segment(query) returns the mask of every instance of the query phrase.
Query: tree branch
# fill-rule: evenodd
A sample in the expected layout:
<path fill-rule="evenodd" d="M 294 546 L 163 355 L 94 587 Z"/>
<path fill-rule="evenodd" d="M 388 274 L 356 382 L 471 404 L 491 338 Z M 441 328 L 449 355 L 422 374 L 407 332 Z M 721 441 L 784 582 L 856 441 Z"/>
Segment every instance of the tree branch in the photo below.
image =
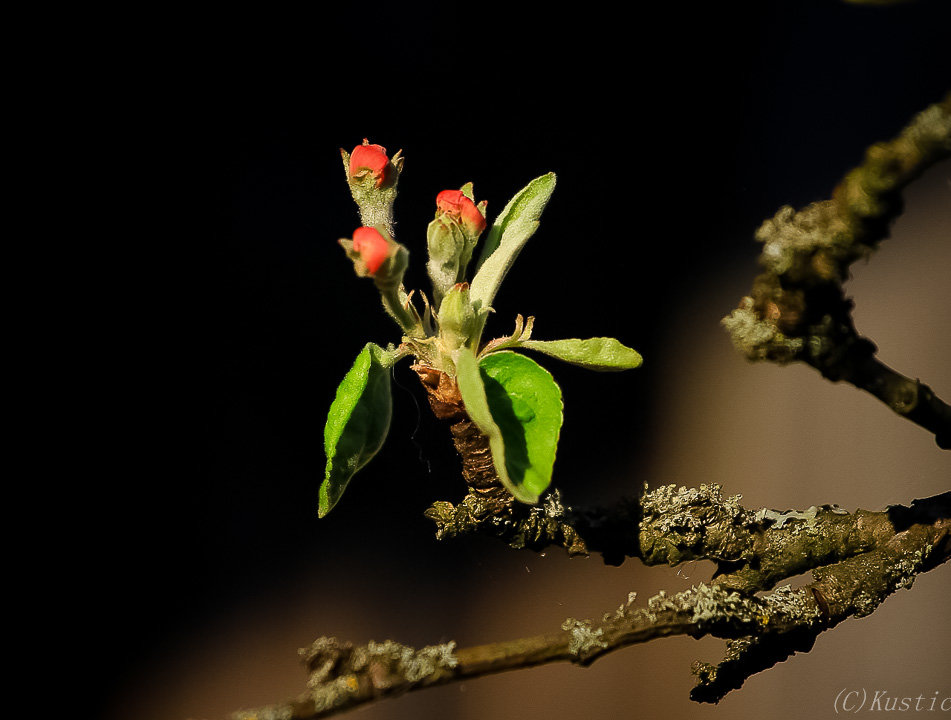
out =
<path fill-rule="evenodd" d="M 890 223 L 902 212 L 901 190 L 930 166 L 951 156 L 951 93 L 943 101 L 924 110 L 893 140 L 869 147 L 863 164 L 849 172 L 834 190 L 832 199 L 811 204 L 798 212 L 786 205 L 760 227 L 755 238 L 764 244 L 759 261 L 765 270 L 754 281 L 752 291 L 723 322 L 738 349 L 752 360 L 769 360 L 780 363 L 803 361 L 813 366 L 831 381 L 846 381 L 872 394 L 898 414 L 933 433 L 940 448 L 951 449 L 951 408 L 927 386 L 886 366 L 875 357 L 876 345 L 856 332 L 851 315 L 852 303 L 845 295 L 842 284 L 848 278 L 850 265 L 857 259 L 868 257 L 888 234 Z"/>
<path fill-rule="evenodd" d="M 888 512 L 857 511 L 853 516 L 834 505 L 814 506 L 804 511 L 780 511 L 763 509 L 753 513 L 742 508 L 739 496 L 723 497 L 719 485 L 702 485 L 697 489 L 668 485 L 645 491 L 639 500 L 622 500 L 613 508 L 575 509 L 563 503 L 559 490 L 547 495 L 539 506 L 513 505 L 506 514 L 484 517 L 470 510 L 479 498 L 468 494 L 457 507 L 446 501 L 436 502 L 425 514 L 436 522 L 438 539 L 467 534 L 494 535 L 516 549 L 526 548 L 538 551 L 554 546 L 562 547 L 571 555 L 601 553 L 606 564 L 619 564 L 628 557 L 640 559 L 645 565 L 674 565 L 693 560 L 713 560 L 717 565 L 718 583 L 742 591 L 771 588 L 778 582 L 818 566 L 865 552 L 896 532 Z"/>
<path fill-rule="evenodd" d="M 783 513 L 767 510 L 749 513 L 733 497 L 723 501 L 716 486 L 693 490 L 669 486 L 644 495 L 641 529 L 642 555 L 654 562 L 676 563 L 702 558 L 744 566 L 673 596 L 661 592 L 636 608 L 634 592 L 624 604 L 596 620 L 565 619 L 558 632 L 460 649 L 453 642 L 416 649 L 389 640 L 358 646 L 323 637 L 300 652 L 310 675 L 307 692 L 289 703 L 234 714 L 234 720 L 308 720 L 329 716 L 367 702 L 482 675 L 562 661 L 585 666 L 605 654 L 626 646 L 672 635 L 711 636 L 733 639 L 720 666 L 697 663 L 694 669 L 700 680 L 692 695 L 695 700 L 716 701 L 751 675 L 811 646 L 816 636 L 847 618 L 868 615 L 894 590 L 910 586 L 916 576 L 951 558 L 951 492 L 918 502 L 909 508 L 893 507 L 884 512 L 847 514 L 833 506 Z M 784 585 L 761 599 L 754 594 L 757 581 L 770 584 L 801 573 L 813 568 L 815 581 L 796 590 Z M 731 517 L 700 529 L 698 523 L 712 514 Z M 757 553 L 761 553 L 765 569 L 757 570 Z M 796 552 L 799 547 L 810 547 L 804 558 Z"/>
<path fill-rule="evenodd" d="M 948 560 L 951 555 L 951 521 L 948 510 L 951 493 L 945 493 L 933 507 L 943 507 L 943 518 L 934 520 L 932 524 L 914 525 L 898 533 L 875 549 L 841 561 L 833 565 L 813 570 L 815 581 L 802 589 L 813 593 L 822 614 L 822 623 L 815 626 L 803 625 L 786 634 L 766 633 L 735 640 L 728 644 L 724 661 L 717 666 L 697 662 L 692 669 L 699 680 L 690 698 L 702 702 L 717 702 L 730 691 L 739 688 L 747 678 L 784 660 L 796 652 L 808 652 L 819 633 L 836 625 L 849 617 L 861 617 L 871 614 L 885 598 L 899 588 L 910 588 L 916 576 Z"/>

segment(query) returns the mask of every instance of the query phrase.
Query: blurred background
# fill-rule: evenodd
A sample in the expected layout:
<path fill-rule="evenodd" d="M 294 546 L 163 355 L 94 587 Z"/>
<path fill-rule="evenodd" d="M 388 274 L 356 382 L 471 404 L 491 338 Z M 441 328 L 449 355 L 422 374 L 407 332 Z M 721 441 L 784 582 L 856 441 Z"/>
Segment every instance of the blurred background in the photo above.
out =
<path fill-rule="evenodd" d="M 463 490 L 447 428 L 436 422 L 407 363 L 395 369 L 393 425 L 386 445 L 326 519 L 316 519 L 324 418 L 338 384 L 364 343 L 399 341 L 369 281 L 357 279 L 337 242 L 359 225 L 338 154 L 367 138 L 407 157 L 396 206 L 397 238 L 411 249 L 407 286 L 425 288 L 425 233 L 438 191 L 472 181 L 492 218 L 527 181 L 552 169 L 559 183 L 542 223 L 505 282 L 486 336 L 510 333 L 516 313 L 536 316 L 535 338 L 614 336 L 644 354 L 644 367 L 624 374 L 596 374 L 542 359 L 564 390 L 565 418 L 554 481 L 570 504 L 605 503 L 649 485 L 718 483 L 750 507 L 801 508 L 823 503 L 875 509 L 948 490 L 951 458 L 920 430 L 853 387 L 829 384 L 810 368 L 747 364 L 718 323 L 749 289 L 757 269 L 754 230 L 780 207 L 824 199 L 871 142 L 891 138 L 919 111 L 951 90 L 947 41 L 951 7 L 941 0 L 872 7 L 829 1 L 769 0 L 743 9 L 725 3 L 659 3 L 635 10 L 516 8 L 496 13 L 474 6 L 364 4 L 301 15 L 210 13 L 155 18 L 159 51 L 134 81 L 150 95 L 114 143 L 131 169 L 117 180 L 141 204 L 128 214 L 128 242 L 111 261 L 123 270 L 95 290 L 111 300 L 101 326 L 113 352 L 95 361 L 99 374 L 86 391 L 107 410 L 108 423 L 88 427 L 87 451 L 111 482 L 84 488 L 87 521 L 74 549 L 84 568 L 78 640 L 100 651 L 84 668 L 97 679 L 88 705 L 106 720 L 221 719 L 230 711 L 288 698 L 305 688 L 295 651 L 322 634 L 360 643 L 388 638 L 414 646 L 456 640 L 460 647 L 550 631 L 568 617 L 597 617 L 637 591 L 641 599 L 709 579 L 708 564 L 671 569 L 517 552 L 481 537 L 438 543 L 422 511 L 435 500 L 460 498 Z M 903 696 L 951 696 L 951 623 L 945 611 L 951 576 L 946 566 L 922 577 L 868 618 L 849 622 L 820 638 L 814 650 L 755 677 L 715 708 L 689 702 L 692 660 L 719 661 L 724 643 L 676 638 L 621 650 L 585 669 L 554 665 L 429 690 L 355 711 L 360 718 L 513 718 L 830 716 L 841 688 L 884 689 Z M 944 162 L 912 186 L 892 236 L 850 282 L 857 328 L 878 343 L 882 360 L 951 398 L 951 164 Z"/>

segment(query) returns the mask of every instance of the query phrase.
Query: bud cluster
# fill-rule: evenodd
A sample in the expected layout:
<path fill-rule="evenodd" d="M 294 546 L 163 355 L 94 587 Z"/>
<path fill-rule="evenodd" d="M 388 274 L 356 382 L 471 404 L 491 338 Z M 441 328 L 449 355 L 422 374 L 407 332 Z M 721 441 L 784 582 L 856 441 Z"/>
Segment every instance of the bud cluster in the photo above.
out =
<path fill-rule="evenodd" d="M 383 297 L 384 306 L 410 337 L 422 340 L 433 338 L 429 345 L 437 357 L 431 358 L 439 365 L 441 357 L 464 345 L 476 345 L 481 325 L 470 302 L 466 273 L 478 241 L 486 227 L 486 201 L 475 203 L 471 182 L 458 189 L 442 190 L 436 197 L 436 213 L 427 230 L 428 261 L 427 270 L 433 285 L 432 303 L 421 293 L 425 311 L 421 315 L 403 288 L 402 282 L 408 263 L 409 251 L 393 238 L 392 207 L 404 161 L 399 152 L 390 159 L 385 147 L 365 140 L 350 152 L 341 151 L 351 193 L 358 206 L 363 224 L 353 232 L 352 238 L 339 239 L 358 276 L 372 278 Z"/>
<path fill-rule="evenodd" d="M 404 331 L 398 347 L 367 344 L 340 385 L 325 426 L 324 441 L 327 463 L 320 491 L 319 515 L 324 516 L 339 499 L 352 476 L 380 450 L 392 418 L 391 368 L 399 359 L 411 356 L 437 418 L 453 420 L 452 432 L 463 461 L 463 477 L 492 513 L 506 512 L 515 501 L 536 504 L 549 486 L 563 418 L 562 391 L 547 370 L 520 351 L 535 352 L 598 371 L 626 370 L 641 365 L 640 354 L 611 337 L 532 340 L 533 317 L 517 316 L 513 334 L 481 344 L 481 337 L 499 287 L 526 241 L 533 235 L 557 180 L 552 171 L 531 181 L 506 204 L 487 234 L 470 283 L 467 272 L 480 237 L 486 230 L 486 201 L 476 202 L 471 183 L 437 193 L 435 215 L 427 227 L 428 271 L 433 287 L 431 298 L 421 292 L 406 293 L 403 284 L 410 252 L 393 238 L 392 206 L 403 162 L 398 153 L 390 159 L 384 147 L 364 141 L 350 153 L 341 150 L 350 190 L 359 207 L 362 225 L 340 242 L 359 276 L 372 278 L 386 311 Z"/>

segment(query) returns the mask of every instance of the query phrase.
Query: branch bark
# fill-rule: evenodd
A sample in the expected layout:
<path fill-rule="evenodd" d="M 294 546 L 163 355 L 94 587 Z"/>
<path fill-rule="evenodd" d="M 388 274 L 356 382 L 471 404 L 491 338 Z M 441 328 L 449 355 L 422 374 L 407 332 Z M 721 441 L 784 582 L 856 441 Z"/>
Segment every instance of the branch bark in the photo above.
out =
<path fill-rule="evenodd" d="M 876 344 L 856 332 L 851 315 L 852 303 L 842 289 L 854 260 L 868 257 L 888 235 L 890 223 L 902 212 L 902 189 L 934 164 L 951 156 L 951 93 L 943 101 L 924 110 L 893 140 L 869 147 L 863 164 L 849 172 L 834 190 L 831 200 L 814 203 L 799 211 L 785 205 L 755 233 L 763 246 L 760 263 L 764 270 L 754 281 L 752 291 L 723 322 L 738 349 L 752 360 L 768 360 L 784 364 L 795 361 L 807 362 L 832 382 L 845 381 L 874 395 L 893 411 L 933 433 L 940 448 L 951 449 L 951 406 L 937 397 L 931 388 L 890 368 L 875 358 Z"/>
<path fill-rule="evenodd" d="M 616 609 L 595 620 L 566 619 L 559 630 L 547 634 L 459 649 L 453 642 L 416 649 L 389 640 L 358 646 L 323 637 L 300 652 L 310 674 L 307 692 L 287 703 L 235 713 L 233 720 L 310 720 L 326 717 L 375 700 L 483 675 L 561 661 L 586 666 L 605 654 L 630 645 L 674 635 L 711 636 L 731 639 L 724 661 L 717 666 L 698 662 L 693 669 L 699 680 L 691 696 L 698 701 L 715 702 L 752 675 L 797 652 L 809 650 L 817 635 L 846 619 L 868 615 L 895 590 L 910 587 L 916 576 L 951 559 L 951 492 L 881 512 L 859 511 L 851 515 L 829 505 L 800 512 L 746 511 L 733 497 L 723 501 L 714 485 L 699 491 L 669 486 L 642 501 L 651 530 L 641 527 L 642 557 L 673 564 L 693 559 L 711 559 L 721 563 L 749 562 L 727 574 L 718 571 L 713 581 L 671 596 L 661 592 L 637 608 L 635 592 Z M 815 581 L 797 589 L 786 585 L 761 598 L 754 591 L 801 573 L 812 568 Z M 731 515 L 731 523 L 713 523 L 711 531 L 689 536 L 712 510 Z M 767 569 L 758 571 L 757 552 L 761 553 Z M 799 547 L 810 547 L 804 558 L 796 552 Z"/>

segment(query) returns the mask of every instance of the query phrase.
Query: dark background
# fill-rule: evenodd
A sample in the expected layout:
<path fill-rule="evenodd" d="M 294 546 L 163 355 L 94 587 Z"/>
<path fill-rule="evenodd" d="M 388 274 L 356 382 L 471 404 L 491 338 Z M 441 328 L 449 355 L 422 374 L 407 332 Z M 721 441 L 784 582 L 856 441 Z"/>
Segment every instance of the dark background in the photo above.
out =
<path fill-rule="evenodd" d="M 740 10 L 723 3 L 662 3 L 622 13 L 574 8 L 494 11 L 453 5 L 322 10 L 313 16 L 186 16 L 144 22 L 120 42 L 136 60 L 116 74 L 104 150 L 121 168 L 110 181 L 121 236 L 91 272 L 88 293 L 101 312 L 90 323 L 89 378 L 76 395 L 100 409 L 77 433 L 82 455 L 101 478 L 82 488 L 83 529 L 74 548 L 90 598 L 77 631 L 100 650 L 94 706 L 107 702 L 171 642 L 324 557 L 385 551 L 418 564 L 452 564 L 456 548 L 436 544 L 421 511 L 435 499 L 457 499 L 462 492 L 447 429 L 435 422 L 406 363 L 395 370 L 393 426 L 387 444 L 325 520 L 315 517 L 323 466 L 322 427 L 337 384 L 365 342 L 398 342 L 396 327 L 382 312 L 371 284 L 355 277 L 336 241 L 359 225 L 337 152 L 367 138 L 407 157 L 396 206 L 397 236 L 412 251 L 407 287 L 426 287 L 424 237 L 437 192 L 471 180 L 493 217 L 527 180 L 553 169 L 559 182 L 542 224 L 503 285 L 486 337 L 509 333 L 515 314 L 536 315 L 536 338 L 613 335 L 642 352 L 647 362 L 634 373 L 601 375 L 543 361 L 563 388 L 567 414 L 554 479 L 572 503 L 610 499 L 624 488 L 597 479 L 633 462 L 650 440 L 656 348 L 665 323 L 701 279 L 738 263 L 755 273 L 754 229 L 781 206 L 821 200 L 870 143 L 894 136 L 913 114 L 947 93 L 949 6 L 940 0 L 880 8 L 798 0 L 762 2 Z"/>

